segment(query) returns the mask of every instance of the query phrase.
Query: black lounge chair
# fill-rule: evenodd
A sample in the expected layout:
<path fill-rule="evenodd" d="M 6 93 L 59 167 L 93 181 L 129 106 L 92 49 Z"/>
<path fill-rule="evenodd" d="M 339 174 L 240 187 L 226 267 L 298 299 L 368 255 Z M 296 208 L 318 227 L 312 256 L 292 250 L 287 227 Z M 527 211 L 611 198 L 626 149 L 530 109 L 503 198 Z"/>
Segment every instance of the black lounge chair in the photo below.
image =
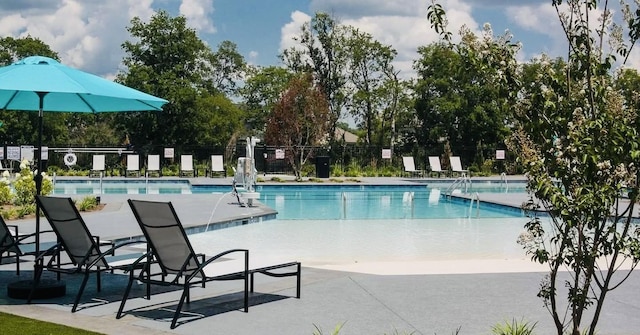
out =
<path fill-rule="evenodd" d="M 159 270 L 157 273 L 146 273 L 142 271 L 137 279 L 141 282 L 162 285 L 175 285 L 183 287 L 183 292 L 175 312 L 171 325 L 172 329 L 176 327 L 176 323 L 185 300 L 189 301 L 189 288 L 194 285 L 200 284 L 204 287 L 205 282 L 213 281 L 244 280 L 244 311 L 248 312 L 248 293 L 253 292 L 254 282 L 254 274 L 259 273 L 274 277 L 282 277 L 297 276 L 297 286 L 296 297 L 300 298 L 300 272 L 301 266 L 299 262 L 292 262 L 277 264 L 258 265 L 257 261 L 253 259 L 249 263 L 249 251 L 244 249 L 237 249 L 227 250 L 205 260 L 205 255 L 195 253 L 183 227 L 171 203 L 167 202 L 156 202 L 137 200 L 128 200 L 135 216 L 147 240 L 150 251 Z M 120 318 L 134 278 L 130 277 L 130 281 L 116 317 Z M 234 260 L 234 255 L 241 256 Z M 296 268 L 292 272 L 289 268 Z M 257 266 L 252 268 L 249 264 Z"/>
<path fill-rule="evenodd" d="M 83 274 L 84 278 L 79 288 L 72 309 L 72 313 L 76 310 L 91 273 L 96 273 L 97 281 L 97 291 L 101 291 L 101 283 L 100 274 L 104 271 L 122 270 L 128 272 L 130 277 L 134 277 L 134 270 L 143 268 L 146 258 L 142 252 L 134 251 L 127 253 L 116 253 L 117 250 L 125 246 L 137 243 L 144 243 L 139 241 L 130 241 L 115 245 L 110 242 L 101 242 L 98 237 L 92 236 L 71 198 L 37 196 L 36 200 L 50 224 L 58 239 L 58 243 L 37 257 L 34 267 L 34 284 L 28 299 L 28 303 L 32 301 L 33 294 L 37 287 L 44 270 L 55 272 L 59 278 L 60 274 Z M 61 261 L 61 252 L 65 252 L 68 258 Z M 109 246 L 108 250 L 102 252 L 101 247 Z"/>
<path fill-rule="evenodd" d="M 57 243 L 53 241 L 49 242 L 39 242 L 39 248 L 36 248 L 35 233 L 25 234 L 20 234 L 17 225 L 7 225 L 1 215 L 0 218 L 0 263 L 2 263 L 3 255 L 14 258 L 16 265 L 16 275 L 20 275 L 20 257 L 25 256 L 37 256 L 38 253 L 43 252 Z M 41 235 L 47 233 L 54 233 L 50 230 L 40 232 Z"/>

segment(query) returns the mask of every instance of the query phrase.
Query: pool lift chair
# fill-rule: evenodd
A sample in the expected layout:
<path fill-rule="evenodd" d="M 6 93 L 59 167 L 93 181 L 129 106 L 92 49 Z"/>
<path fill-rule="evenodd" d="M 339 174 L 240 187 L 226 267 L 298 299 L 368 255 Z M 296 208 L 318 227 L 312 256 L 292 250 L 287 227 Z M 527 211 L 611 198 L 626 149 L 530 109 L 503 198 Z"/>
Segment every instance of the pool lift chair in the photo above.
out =
<path fill-rule="evenodd" d="M 245 139 L 247 140 L 246 153 L 246 157 L 242 157 L 238 158 L 237 169 L 234 167 L 233 192 L 236 196 L 241 206 L 245 203 L 239 199 L 241 198 L 246 199 L 246 203 L 249 207 L 253 206 L 253 201 L 259 199 L 260 193 L 255 190 L 257 175 L 257 171 L 255 167 L 255 161 L 253 157 L 254 145 L 260 141 L 253 137 Z M 240 187 L 237 185 L 243 185 Z"/>

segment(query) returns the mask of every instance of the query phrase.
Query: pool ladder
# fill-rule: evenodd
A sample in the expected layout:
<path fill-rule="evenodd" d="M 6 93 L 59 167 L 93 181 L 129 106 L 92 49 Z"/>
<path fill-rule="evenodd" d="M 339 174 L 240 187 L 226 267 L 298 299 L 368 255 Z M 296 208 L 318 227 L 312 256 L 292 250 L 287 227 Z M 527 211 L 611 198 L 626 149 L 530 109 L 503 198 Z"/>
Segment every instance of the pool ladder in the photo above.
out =
<path fill-rule="evenodd" d="M 504 184 L 505 192 L 508 192 L 508 187 L 509 189 L 508 183 L 507 176 L 505 172 L 502 172 L 500 176 L 500 188 L 501 186 L 501 189 Z"/>
<path fill-rule="evenodd" d="M 455 190 L 456 186 L 459 186 L 464 185 L 464 193 L 468 192 L 469 188 L 471 188 L 471 180 L 468 176 L 464 175 L 455 180 L 454 183 L 449 186 L 445 192 L 445 196 L 446 194 L 450 200 L 453 191 Z"/>
<path fill-rule="evenodd" d="M 345 192 L 342 192 L 342 205 L 343 203 L 342 218 L 345 219 L 346 219 L 347 209 L 347 196 Z"/>
<path fill-rule="evenodd" d="M 476 191 L 470 200 L 469 210 L 469 214 L 468 217 L 471 218 L 471 213 L 472 215 L 474 200 L 476 204 L 476 218 L 479 218 L 480 210 L 480 202 L 479 193 L 477 192 Z"/>

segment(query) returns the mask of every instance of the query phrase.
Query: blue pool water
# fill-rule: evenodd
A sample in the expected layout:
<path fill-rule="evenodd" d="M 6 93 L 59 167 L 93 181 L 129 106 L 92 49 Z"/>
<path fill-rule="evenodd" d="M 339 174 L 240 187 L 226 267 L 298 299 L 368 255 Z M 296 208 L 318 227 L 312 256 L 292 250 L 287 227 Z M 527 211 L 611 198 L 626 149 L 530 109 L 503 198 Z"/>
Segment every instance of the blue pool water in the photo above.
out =
<path fill-rule="evenodd" d="M 288 260 L 295 259 L 308 266 L 324 266 L 328 264 L 350 264 L 361 262 L 474 259 L 509 259 L 526 257 L 516 241 L 527 219 L 517 210 L 482 204 L 479 213 L 467 203 L 451 200 L 441 196 L 450 185 L 434 183 L 430 185 L 375 186 L 368 185 L 259 185 L 260 202 L 278 211 L 277 219 L 260 221 L 255 223 L 191 235 L 190 239 L 198 252 L 209 254 L 232 248 L 247 248 L 255 254 Z M 192 186 L 186 181 L 129 181 L 123 182 L 73 181 L 56 182 L 55 194 L 162 194 L 229 193 L 231 186 Z M 510 184 L 508 189 L 498 183 L 474 183 L 470 192 L 525 192 L 524 184 Z"/>
<path fill-rule="evenodd" d="M 442 195 L 450 185 L 436 183 L 432 187 L 424 185 L 258 185 L 257 190 L 260 194 L 259 202 L 278 211 L 278 219 L 283 220 L 317 219 L 326 220 L 387 219 L 420 219 L 473 217 L 500 218 L 522 216 L 521 211 L 498 206 L 482 205 L 479 209 L 463 202 L 450 200 Z M 217 185 L 191 186 L 187 180 L 163 181 L 156 180 L 122 181 L 101 181 L 96 180 L 68 181 L 57 181 L 54 190 L 55 194 L 195 194 L 226 193 L 231 191 L 231 186 Z M 508 188 L 495 183 L 478 183 L 466 189 L 459 189 L 455 192 L 471 191 L 476 192 L 524 192 L 524 186 L 512 185 Z"/>

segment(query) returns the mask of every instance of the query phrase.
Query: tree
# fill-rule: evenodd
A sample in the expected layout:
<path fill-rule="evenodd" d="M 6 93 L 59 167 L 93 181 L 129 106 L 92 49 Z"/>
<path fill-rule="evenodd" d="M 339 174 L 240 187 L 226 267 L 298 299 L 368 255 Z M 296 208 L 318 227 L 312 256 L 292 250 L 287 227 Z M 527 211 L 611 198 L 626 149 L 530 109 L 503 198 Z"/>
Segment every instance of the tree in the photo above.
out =
<path fill-rule="evenodd" d="M 415 87 L 416 101 L 416 115 L 419 121 L 416 138 L 419 145 L 428 148 L 436 147 L 445 140 L 449 142 L 454 153 L 472 160 L 464 163 L 468 165 L 483 166 L 483 151 L 502 147 L 510 131 L 508 127 L 512 112 L 512 101 L 516 98 L 517 86 L 516 74 L 517 68 L 516 54 L 521 46 L 511 42 L 511 36 L 508 32 L 501 36 L 494 36 L 490 24 L 485 24 L 482 35 L 478 36 L 466 28 L 461 29 L 461 41 L 457 44 L 442 42 L 419 48 L 420 58 L 413 64 L 419 76 Z"/>
<path fill-rule="evenodd" d="M 237 93 L 237 85 L 238 81 L 242 80 L 246 71 L 247 65 L 243 57 L 237 50 L 237 45 L 230 41 L 223 41 L 218 47 L 217 52 L 212 52 L 208 58 L 208 61 L 211 67 L 209 71 L 213 88 L 223 93 L 233 95 Z"/>
<path fill-rule="evenodd" d="M 240 90 L 241 95 L 244 99 L 247 111 L 246 121 L 248 129 L 256 131 L 264 131 L 267 117 L 285 90 L 287 85 L 293 76 L 291 72 L 285 68 L 274 66 L 266 67 L 253 67 L 248 70 L 248 75 L 243 86 Z"/>
<path fill-rule="evenodd" d="M 314 148 L 326 140 L 326 132 L 329 120 L 329 106 L 323 91 L 314 83 L 311 74 L 300 74 L 292 79 L 289 83 L 286 90 L 274 108 L 268 119 L 265 134 L 265 140 L 267 144 L 283 147 L 285 151 L 285 158 L 293 169 L 298 181 L 302 178 L 301 170 L 308 159 L 313 156 Z"/>
<path fill-rule="evenodd" d="M 572 334 L 580 334 L 583 330 L 590 334 L 596 333 L 598 322 L 607 294 L 625 281 L 629 273 L 619 274 L 619 264 L 626 260 L 634 269 L 640 256 L 640 237 L 635 226 L 631 221 L 640 188 L 638 182 L 638 165 L 640 161 L 640 141 L 638 137 L 638 115 L 637 102 L 625 97 L 624 91 L 611 89 L 623 78 L 612 74 L 611 69 L 615 56 L 605 54 L 603 43 L 608 33 L 621 28 L 609 25 L 613 18 L 606 1 L 602 9 L 593 1 L 575 1 L 566 4 L 568 12 L 563 12 L 557 0 L 552 3 L 560 15 L 562 25 L 570 46 L 568 59 L 561 71 L 555 71 L 547 62 L 541 65 L 542 75 L 550 78 L 548 85 L 526 96 L 527 100 L 543 100 L 542 108 L 533 110 L 524 105 L 520 110 L 518 141 L 522 148 L 520 156 L 530 177 L 529 187 L 541 204 L 551 212 L 551 223 L 548 228 L 536 216 L 527 224 L 528 234 L 522 242 L 535 260 L 549 265 L 550 271 L 548 278 L 543 283 L 540 294 L 550 311 L 559 334 L 568 328 Z M 637 15 L 625 17 L 630 44 L 617 49 L 623 56 L 635 44 L 640 28 Z M 568 290 L 567 318 L 558 298 L 558 288 L 565 286 Z M 589 17 L 600 11 L 604 12 L 599 26 L 593 27 Z M 559 273 L 567 268 L 571 275 L 569 280 L 562 280 Z M 594 310 L 591 319 L 584 312 L 592 306 Z M 628 194 L 629 200 L 624 202 L 620 196 L 623 192 Z"/>
<path fill-rule="evenodd" d="M 221 60 L 216 64 L 211 64 L 217 58 L 193 30 L 187 27 L 185 16 L 171 17 L 167 12 L 162 10 L 155 13 L 147 24 L 137 17 L 131 20 L 131 26 L 127 28 L 134 40 L 123 42 L 123 47 L 127 55 L 123 61 L 127 69 L 118 75 L 118 80 L 126 85 L 166 99 L 170 102 L 163 107 L 163 111 L 158 113 L 118 113 L 118 120 L 124 133 L 129 134 L 132 142 L 139 148 L 147 148 L 160 145 L 175 146 L 179 151 L 188 146 L 214 146 L 224 144 L 220 142 L 230 138 L 241 124 L 241 114 L 229 103 L 228 98 L 217 96 L 230 88 L 228 80 L 235 70 L 230 70 L 218 80 L 212 83 L 212 78 L 217 78 L 212 72 L 215 67 L 225 66 L 234 67 L 225 60 Z M 209 123 L 212 112 L 219 112 L 221 116 L 229 118 L 225 124 L 230 127 L 215 128 Z M 232 56 L 234 48 L 231 43 L 222 43 L 220 54 Z M 212 106 L 213 102 L 221 105 Z M 229 62 L 234 64 L 238 59 Z"/>
<path fill-rule="evenodd" d="M 629 94 L 629 88 L 637 84 L 630 73 L 611 71 L 618 55 L 624 63 L 640 36 L 640 8 L 635 9 L 623 2 L 621 19 L 616 20 L 608 1 L 579 0 L 571 1 L 553 0 L 552 4 L 557 12 L 569 46 L 566 62 L 552 62 L 544 58 L 534 62 L 525 75 L 536 78 L 520 89 L 514 122 L 516 129 L 511 140 L 528 177 L 528 188 L 532 197 L 526 208 L 531 209 L 541 206 L 549 212 L 550 220 L 543 220 L 534 215 L 526 225 L 527 232 L 519 239 L 533 260 L 549 266 L 549 274 L 542 282 L 539 294 L 551 314 L 558 334 L 594 334 L 608 293 L 621 285 L 631 272 L 619 271 L 621 263 L 627 262 L 634 270 L 640 258 L 640 231 L 632 221 L 635 206 L 639 199 L 640 140 L 638 136 L 639 112 L 636 98 Z M 432 25 L 442 32 L 441 6 L 432 3 L 429 11 Z M 561 301 L 560 294 L 566 294 L 566 304 Z M 605 46 L 608 38 L 612 53 Z M 593 313 L 584 314 L 592 307 Z"/>
<path fill-rule="evenodd" d="M 346 91 L 347 80 L 345 72 L 349 55 L 344 48 L 345 27 L 327 13 L 317 12 L 310 22 L 303 24 L 300 34 L 296 39 L 300 44 L 302 48 L 293 47 L 284 51 L 281 57 L 286 66 L 295 73 L 312 73 L 319 86 L 329 103 L 330 112 L 328 132 L 335 135 L 336 124 L 342 119 L 342 113 L 349 95 Z M 335 137 L 330 136 L 329 141 L 331 146 Z"/>
<path fill-rule="evenodd" d="M 389 75 L 394 73 L 392 63 L 397 53 L 394 49 L 377 41 L 369 34 L 349 26 L 347 36 L 344 40 L 346 52 L 350 55 L 350 61 L 348 62 L 349 84 L 353 86 L 354 90 L 350 106 L 350 112 L 366 131 L 365 144 L 374 144 L 374 134 L 376 126 L 380 124 L 384 105 L 387 98 L 385 88 Z M 379 136 L 380 141 L 383 136 Z"/>

